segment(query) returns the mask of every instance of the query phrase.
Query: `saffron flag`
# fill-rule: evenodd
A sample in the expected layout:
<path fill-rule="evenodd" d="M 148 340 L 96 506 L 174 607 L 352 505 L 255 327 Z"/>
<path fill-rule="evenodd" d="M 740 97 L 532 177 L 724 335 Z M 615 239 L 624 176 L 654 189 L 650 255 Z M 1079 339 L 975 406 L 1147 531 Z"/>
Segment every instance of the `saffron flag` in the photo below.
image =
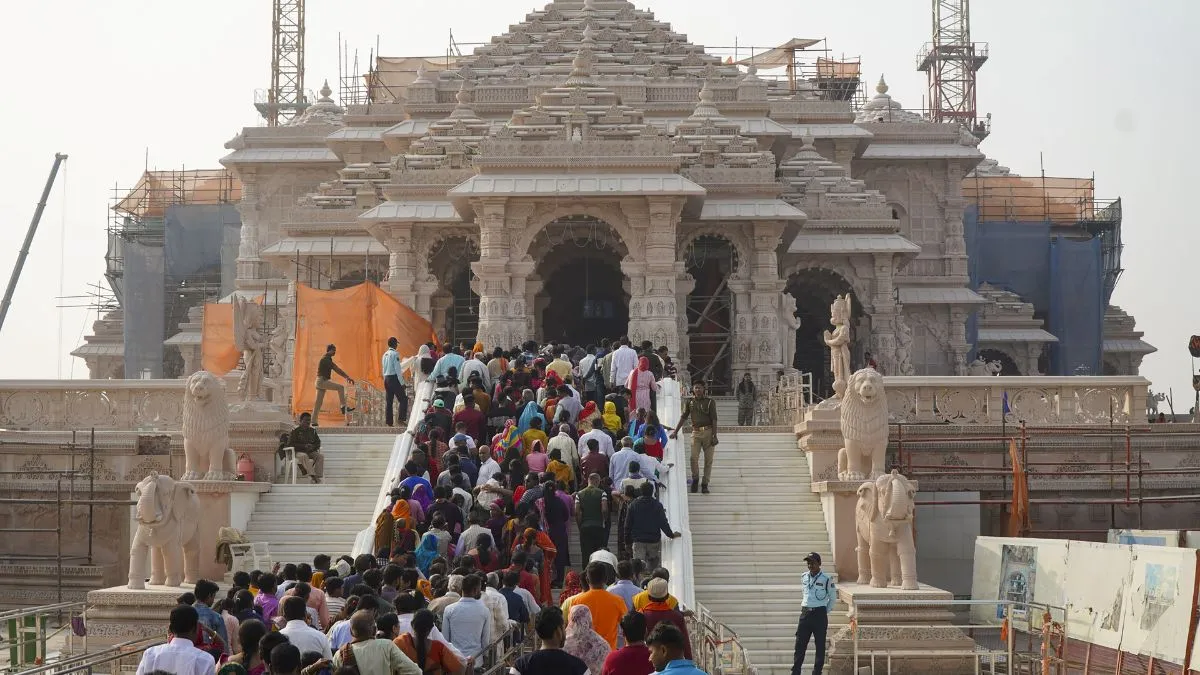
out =
<path fill-rule="evenodd" d="M 1009 441 L 1009 451 L 1013 474 L 1013 486 L 1012 501 L 1007 532 L 1007 536 L 1014 537 L 1024 536 L 1029 530 L 1030 525 L 1028 508 L 1029 504 L 1028 482 L 1027 475 L 1021 463 L 1021 458 L 1014 440 Z"/>

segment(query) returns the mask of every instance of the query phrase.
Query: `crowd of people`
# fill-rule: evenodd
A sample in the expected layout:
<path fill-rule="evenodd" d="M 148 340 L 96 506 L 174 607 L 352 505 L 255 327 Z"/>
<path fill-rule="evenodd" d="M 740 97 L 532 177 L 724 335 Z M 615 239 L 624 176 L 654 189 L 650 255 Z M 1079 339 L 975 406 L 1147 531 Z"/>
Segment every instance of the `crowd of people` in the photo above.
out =
<path fill-rule="evenodd" d="M 661 566 L 661 539 L 679 537 L 657 496 L 672 465 L 663 460 L 666 447 L 674 433 L 654 413 L 660 379 L 676 375 L 667 350 L 622 339 L 597 347 L 527 344 L 512 350 L 424 345 L 416 356 L 401 360 L 392 346 L 383 359 L 389 376 L 434 383 L 434 400 L 407 432 L 414 437 L 411 455 L 375 522 L 374 553 L 334 560 L 322 554 L 309 564 L 279 566 L 268 572 L 238 573 L 224 599 L 213 582 L 201 581 L 171 615 L 171 642 L 148 652 L 138 672 L 196 672 L 259 675 L 263 673 L 464 675 L 477 672 L 502 652 L 501 639 L 539 645 L 505 667 L 511 675 L 643 675 L 659 670 L 677 675 L 702 673 L 692 664 L 686 614 L 668 590 L 669 572 Z M 707 492 L 715 434 L 715 405 L 698 384 L 680 422 L 692 419 L 692 489 Z M 300 469 L 316 482 L 324 475 L 319 436 L 307 412 L 279 446 L 295 448 Z M 578 549 L 573 551 L 568 536 L 572 522 L 578 530 Z M 399 420 L 407 419 L 406 397 L 397 400 Z M 706 459 L 703 475 L 696 463 L 701 454 Z"/>

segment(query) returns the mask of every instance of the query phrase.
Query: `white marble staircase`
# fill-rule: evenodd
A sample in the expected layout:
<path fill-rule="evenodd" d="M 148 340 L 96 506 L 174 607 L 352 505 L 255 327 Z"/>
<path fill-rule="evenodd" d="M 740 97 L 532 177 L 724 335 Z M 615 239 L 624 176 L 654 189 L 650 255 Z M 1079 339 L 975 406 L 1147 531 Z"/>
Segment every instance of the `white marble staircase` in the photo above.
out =
<path fill-rule="evenodd" d="M 380 489 L 381 477 L 386 471 L 396 435 L 389 433 L 365 434 L 325 433 L 321 436 L 325 465 L 325 481 L 319 485 L 303 482 L 273 485 L 271 491 L 262 496 L 250 518 L 246 533 L 251 542 L 268 542 L 272 560 L 284 563 L 312 562 L 314 555 L 324 553 L 335 556 L 352 553 L 356 535 L 371 518 Z"/>
<path fill-rule="evenodd" d="M 812 550 L 823 557 L 826 571 L 833 572 L 833 560 L 819 497 L 809 490 L 810 474 L 804 454 L 797 448 L 794 433 L 740 430 L 727 425 L 736 421 L 736 404 L 730 399 L 718 400 L 718 418 L 723 421 L 712 477 L 711 494 L 692 494 L 689 503 L 694 577 L 697 601 L 738 634 L 760 675 L 789 674 L 793 657 L 794 637 L 801 601 L 800 575 L 806 570 L 802 559 Z M 831 616 L 831 637 L 844 621 L 844 612 L 836 610 Z M 809 672 L 814 652 L 810 644 L 804 672 Z"/>

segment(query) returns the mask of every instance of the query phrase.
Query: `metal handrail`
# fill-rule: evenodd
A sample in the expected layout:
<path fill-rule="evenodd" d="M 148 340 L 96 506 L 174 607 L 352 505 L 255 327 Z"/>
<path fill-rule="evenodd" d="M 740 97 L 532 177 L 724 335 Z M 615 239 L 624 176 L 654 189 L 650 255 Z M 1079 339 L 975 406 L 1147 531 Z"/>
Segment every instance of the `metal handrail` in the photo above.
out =
<path fill-rule="evenodd" d="M 53 673 L 60 675 L 67 673 L 90 673 L 95 666 L 113 662 L 143 653 L 149 648 L 166 643 L 165 637 L 152 637 L 121 643 L 100 651 L 73 656 L 38 666 L 28 670 L 18 671 L 15 675 L 39 675 L 43 673 Z"/>
<path fill-rule="evenodd" d="M 690 636 L 693 646 L 693 660 L 699 667 L 712 675 L 717 675 L 727 673 L 741 675 L 757 675 L 757 669 L 752 663 L 749 650 L 745 648 L 736 632 L 725 624 L 715 619 L 711 612 L 703 605 L 697 604 L 694 613 L 687 618 Z"/>
<path fill-rule="evenodd" d="M 60 633 L 71 628 L 71 622 L 62 623 L 63 614 L 73 614 L 78 610 L 86 610 L 86 603 L 79 601 L 58 603 L 18 609 L 0 613 L 0 622 L 10 625 L 14 636 L 11 640 L 7 638 L 8 633 L 0 634 L 0 650 L 7 649 L 16 654 L 16 659 L 4 665 L 0 665 L 0 673 L 12 672 L 14 668 L 21 668 L 31 663 L 43 663 L 48 655 L 46 647 L 48 641 Z M 48 619 L 52 616 L 57 617 L 58 623 L 53 629 L 47 630 Z M 26 661 L 26 651 L 30 646 L 34 647 L 35 653 L 31 661 Z M 32 625 L 26 625 L 24 619 L 32 618 Z"/>
<path fill-rule="evenodd" d="M 374 554 L 373 548 L 376 516 L 388 505 L 392 488 L 399 480 L 400 473 L 409 459 L 415 440 L 415 432 L 432 400 L 434 384 L 421 380 L 416 385 L 406 431 L 396 437 L 388 466 L 385 471 L 376 503 L 366 527 L 356 535 L 353 555 Z"/>
<path fill-rule="evenodd" d="M 516 639 L 516 629 L 510 626 L 502 635 L 495 639 L 480 652 L 483 657 L 483 663 L 475 662 L 474 671 L 480 675 L 507 675 L 509 666 L 524 653 L 525 641 Z"/>

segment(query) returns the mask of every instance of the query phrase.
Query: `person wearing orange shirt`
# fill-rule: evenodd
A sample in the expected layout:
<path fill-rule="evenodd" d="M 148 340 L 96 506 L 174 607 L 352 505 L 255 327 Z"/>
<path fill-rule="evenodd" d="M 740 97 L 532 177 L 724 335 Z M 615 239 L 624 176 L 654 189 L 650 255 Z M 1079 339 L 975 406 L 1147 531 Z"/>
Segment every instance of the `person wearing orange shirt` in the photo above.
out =
<path fill-rule="evenodd" d="M 572 606 L 585 605 L 591 610 L 593 621 L 593 629 L 608 642 L 611 649 L 616 649 L 618 630 L 620 621 L 627 611 L 627 605 L 621 597 L 607 591 L 607 568 L 603 563 L 593 562 L 587 566 L 585 572 L 590 590 L 575 596 L 572 600 Z"/>

